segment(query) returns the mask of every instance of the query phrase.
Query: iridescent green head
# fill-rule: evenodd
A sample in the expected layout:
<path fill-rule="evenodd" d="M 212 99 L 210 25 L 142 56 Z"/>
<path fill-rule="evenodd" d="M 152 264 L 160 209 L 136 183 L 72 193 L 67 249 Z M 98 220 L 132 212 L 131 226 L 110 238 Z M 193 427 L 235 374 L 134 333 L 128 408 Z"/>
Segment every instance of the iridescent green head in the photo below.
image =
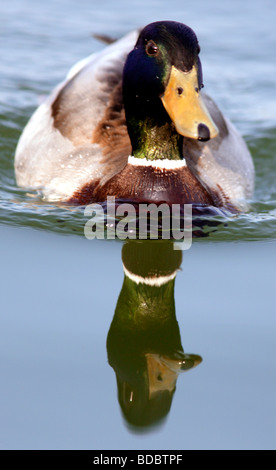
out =
<path fill-rule="evenodd" d="M 134 48 L 127 57 L 123 74 L 123 92 L 128 128 L 134 151 L 141 148 L 141 144 L 150 132 L 153 139 L 153 144 L 158 146 L 158 139 L 153 138 L 153 134 L 162 128 L 161 136 L 162 140 L 174 133 L 183 136 L 200 140 L 207 140 L 217 135 L 217 129 L 202 101 L 200 91 L 203 85 L 201 63 L 198 55 L 200 50 L 197 38 L 192 29 L 181 23 L 170 21 L 160 21 L 148 25 L 141 32 Z M 160 156 L 156 158 L 169 158 Z"/>

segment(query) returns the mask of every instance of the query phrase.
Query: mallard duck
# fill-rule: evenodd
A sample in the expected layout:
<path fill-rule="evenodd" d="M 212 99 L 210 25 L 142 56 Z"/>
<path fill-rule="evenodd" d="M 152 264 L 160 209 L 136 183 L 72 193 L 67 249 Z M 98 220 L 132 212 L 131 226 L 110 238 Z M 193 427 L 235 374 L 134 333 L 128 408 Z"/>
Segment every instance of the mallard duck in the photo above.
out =
<path fill-rule="evenodd" d="M 192 29 L 181 23 L 170 21 L 159 21 L 150 24 L 140 31 L 135 31 L 76 64 L 66 78 L 34 113 L 23 132 L 18 144 L 15 157 L 15 168 L 17 183 L 20 187 L 42 191 L 44 199 L 82 205 L 106 200 L 107 196 L 114 196 L 119 199 L 151 202 L 186 203 L 229 208 L 234 210 L 242 208 L 244 201 L 252 195 L 254 183 L 254 168 L 251 156 L 244 141 L 235 128 L 222 114 L 212 99 L 201 91 L 203 83 L 198 40 Z"/>

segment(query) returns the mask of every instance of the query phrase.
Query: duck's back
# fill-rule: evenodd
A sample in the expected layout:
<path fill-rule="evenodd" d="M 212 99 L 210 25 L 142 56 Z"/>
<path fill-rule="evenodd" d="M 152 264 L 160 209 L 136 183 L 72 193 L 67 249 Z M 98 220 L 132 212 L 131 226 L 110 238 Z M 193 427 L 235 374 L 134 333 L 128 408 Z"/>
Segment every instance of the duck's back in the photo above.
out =
<path fill-rule="evenodd" d="M 15 158 L 15 169 L 17 184 L 22 187 L 41 190 L 47 200 L 68 200 L 75 192 L 92 179 L 100 179 L 103 183 L 123 168 L 131 151 L 131 146 L 126 126 L 121 87 L 123 66 L 127 55 L 134 45 L 139 32 L 135 31 L 105 48 L 104 51 L 94 54 L 75 65 L 71 70 L 66 78 L 38 108 L 33 115 L 24 130 L 18 143 Z"/>

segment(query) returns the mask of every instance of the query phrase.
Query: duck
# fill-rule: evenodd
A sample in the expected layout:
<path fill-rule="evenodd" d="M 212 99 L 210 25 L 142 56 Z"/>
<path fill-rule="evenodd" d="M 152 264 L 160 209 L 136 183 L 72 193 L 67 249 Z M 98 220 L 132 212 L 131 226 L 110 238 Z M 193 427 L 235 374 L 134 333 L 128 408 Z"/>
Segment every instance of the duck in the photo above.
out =
<path fill-rule="evenodd" d="M 233 212 L 245 210 L 254 190 L 254 164 L 246 143 L 234 125 L 222 113 L 212 98 L 202 91 L 203 85 L 202 67 L 199 55 L 200 48 L 196 34 L 189 26 L 175 21 L 156 21 L 115 41 L 109 41 L 105 48 L 81 60 L 71 68 L 64 81 L 58 85 L 33 114 L 22 133 L 18 142 L 15 154 L 15 173 L 17 185 L 27 190 L 37 191 L 47 202 L 85 205 L 96 202 L 104 202 L 109 195 L 119 200 L 139 202 L 178 204 L 190 204 L 228 209 Z"/>

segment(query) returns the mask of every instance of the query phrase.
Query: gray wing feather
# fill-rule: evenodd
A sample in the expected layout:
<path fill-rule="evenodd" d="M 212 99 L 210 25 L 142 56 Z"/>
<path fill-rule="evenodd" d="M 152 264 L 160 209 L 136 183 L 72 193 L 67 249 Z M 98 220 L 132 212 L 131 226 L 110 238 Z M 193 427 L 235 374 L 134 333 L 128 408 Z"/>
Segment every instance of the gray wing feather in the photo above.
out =
<path fill-rule="evenodd" d="M 227 119 L 222 114 L 212 99 L 208 95 L 203 94 L 205 103 L 211 115 L 219 130 L 219 135 L 215 138 L 205 143 L 195 141 L 191 143 L 191 139 L 184 139 L 184 155 L 190 168 L 208 191 L 217 195 L 223 204 L 229 202 L 239 208 L 243 209 L 247 208 L 244 200 L 252 196 L 254 188 L 254 167 L 251 155 L 243 139 L 233 124 Z"/>
<path fill-rule="evenodd" d="M 101 163 L 104 156 L 102 147 L 97 143 L 93 142 L 93 132 L 104 116 L 108 103 L 110 91 L 110 80 L 113 80 L 114 87 L 121 79 L 125 58 L 136 42 L 138 31 L 135 31 L 105 48 L 105 50 L 94 54 L 76 64 L 70 71 L 65 80 L 52 93 L 45 102 L 40 105 L 31 118 L 20 137 L 15 154 L 15 169 L 17 184 L 22 187 L 42 190 L 47 199 L 58 200 L 67 199 L 82 185 L 94 179 L 101 178 L 108 179 L 124 166 L 127 155 L 110 162 L 108 166 Z"/>

